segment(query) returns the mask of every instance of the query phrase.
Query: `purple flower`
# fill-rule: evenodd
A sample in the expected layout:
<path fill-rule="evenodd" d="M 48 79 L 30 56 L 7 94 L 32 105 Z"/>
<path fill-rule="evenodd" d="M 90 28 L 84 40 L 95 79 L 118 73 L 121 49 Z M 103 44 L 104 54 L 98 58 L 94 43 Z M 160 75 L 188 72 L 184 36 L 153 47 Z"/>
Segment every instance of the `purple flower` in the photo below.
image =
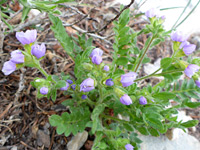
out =
<path fill-rule="evenodd" d="M 135 148 L 130 144 L 126 144 L 125 146 L 126 150 L 133 150 Z"/>
<path fill-rule="evenodd" d="M 139 99 L 139 103 L 142 105 L 146 105 L 147 103 L 147 101 L 145 97 L 141 96 Z"/>
<path fill-rule="evenodd" d="M 107 65 L 105 65 L 103 71 L 104 69 L 107 73 L 109 70 L 109 66 Z"/>
<path fill-rule="evenodd" d="M 199 66 L 194 64 L 189 64 L 191 65 L 188 65 L 184 72 L 186 75 L 187 76 L 190 78 L 195 74 L 196 71 L 197 73 L 200 68 Z"/>
<path fill-rule="evenodd" d="M 12 51 L 11 54 L 11 60 L 12 62 L 17 64 L 24 63 L 24 56 L 20 50 L 14 50 L 16 51 Z"/>
<path fill-rule="evenodd" d="M 200 78 L 194 82 L 196 83 L 195 84 L 200 88 Z"/>
<path fill-rule="evenodd" d="M 195 51 L 196 47 L 196 45 L 192 44 L 188 43 L 190 42 L 184 41 L 180 46 L 181 50 L 183 47 L 183 50 L 185 54 L 185 55 L 189 55 L 193 52 Z"/>
<path fill-rule="evenodd" d="M 11 61 L 6 61 L 8 62 L 5 62 L 3 66 L 2 71 L 4 74 L 5 75 L 9 75 L 10 74 L 16 70 L 16 64 Z"/>
<path fill-rule="evenodd" d="M 95 48 L 95 50 L 94 48 L 90 55 L 91 59 L 94 55 L 102 56 L 103 55 L 103 51 L 99 48 Z"/>
<path fill-rule="evenodd" d="M 48 88 L 46 87 L 42 87 L 41 89 L 40 87 L 40 92 L 42 95 L 46 95 L 48 92 Z"/>
<path fill-rule="evenodd" d="M 73 81 L 71 80 L 66 80 L 69 84 L 73 84 Z"/>
<path fill-rule="evenodd" d="M 133 72 L 129 72 L 129 73 L 122 75 L 121 76 L 121 82 L 123 86 L 124 87 L 125 87 L 129 86 L 133 84 L 135 79 L 136 79 L 137 73 Z"/>
<path fill-rule="evenodd" d="M 76 87 L 76 86 L 74 83 L 72 86 L 71 84 L 71 87 L 74 91 Z"/>
<path fill-rule="evenodd" d="M 172 31 L 171 36 L 172 41 L 183 42 L 187 40 L 188 36 L 184 35 L 182 32 L 178 31 L 174 32 L 173 33 Z"/>
<path fill-rule="evenodd" d="M 60 89 L 60 90 L 65 91 L 67 91 L 68 87 L 69 89 L 69 84 L 70 83 L 66 82 L 66 86 L 61 88 Z"/>
<path fill-rule="evenodd" d="M 120 98 L 120 102 L 125 105 L 129 105 L 132 104 L 132 101 L 130 97 L 126 94 L 125 94 Z"/>
<path fill-rule="evenodd" d="M 94 80 L 90 78 L 86 79 L 80 84 L 80 91 L 87 92 L 88 92 L 94 89 Z"/>
<path fill-rule="evenodd" d="M 152 8 L 148 10 L 145 12 L 146 17 L 149 18 L 156 17 L 160 17 L 159 13 L 160 13 L 158 9 L 154 8 Z"/>
<path fill-rule="evenodd" d="M 92 63 L 98 65 L 102 62 L 102 60 L 101 56 L 97 55 L 94 55 L 92 58 Z"/>
<path fill-rule="evenodd" d="M 35 42 L 37 35 L 37 31 L 35 30 L 28 30 L 25 32 L 21 31 L 23 32 L 16 32 L 16 37 L 23 45 L 27 44 L 31 44 L 31 43 Z"/>
<path fill-rule="evenodd" d="M 113 86 L 114 84 L 113 80 L 112 82 L 113 79 L 111 78 L 109 79 L 107 79 L 105 83 L 107 86 Z"/>
<path fill-rule="evenodd" d="M 32 46 L 31 47 L 31 54 L 35 56 L 36 58 L 37 56 L 37 60 L 38 59 L 44 56 L 46 51 L 46 48 L 44 43 L 43 43 L 40 45 L 36 44 Z"/>
<path fill-rule="evenodd" d="M 87 95 L 82 95 L 82 97 L 81 97 L 83 100 L 87 98 Z"/>

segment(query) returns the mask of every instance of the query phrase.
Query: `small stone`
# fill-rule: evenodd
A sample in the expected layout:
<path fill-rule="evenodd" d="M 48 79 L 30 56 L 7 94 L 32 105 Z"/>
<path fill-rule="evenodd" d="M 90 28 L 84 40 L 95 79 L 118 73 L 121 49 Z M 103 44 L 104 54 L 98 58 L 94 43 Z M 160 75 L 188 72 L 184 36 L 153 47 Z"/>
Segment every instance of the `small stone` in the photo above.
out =
<path fill-rule="evenodd" d="M 88 137 L 88 132 L 84 131 L 81 133 L 79 133 L 71 139 L 67 145 L 68 150 L 78 150 L 83 146 L 86 141 Z"/>
<path fill-rule="evenodd" d="M 37 142 L 38 146 L 42 146 L 43 145 L 48 148 L 50 145 L 50 136 L 44 133 L 44 131 L 40 130 L 38 130 L 37 135 Z"/>

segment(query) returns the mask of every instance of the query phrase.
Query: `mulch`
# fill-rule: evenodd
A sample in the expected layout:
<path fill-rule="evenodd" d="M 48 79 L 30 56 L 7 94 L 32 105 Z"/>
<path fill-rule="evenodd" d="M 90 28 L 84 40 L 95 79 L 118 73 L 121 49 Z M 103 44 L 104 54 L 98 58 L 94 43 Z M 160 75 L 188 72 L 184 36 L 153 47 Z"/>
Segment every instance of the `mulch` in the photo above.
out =
<path fill-rule="evenodd" d="M 16 71 L 8 76 L 4 76 L 2 72 L 0 72 L 0 150 L 14 149 L 16 145 L 19 150 L 23 149 L 32 150 L 60 150 L 67 149 L 66 146 L 72 136 L 66 137 L 63 135 L 57 135 L 55 128 L 50 126 L 48 119 L 49 116 L 53 114 L 60 114 L 63 112 L 67 111 L 67 108 L 60 104 L 65 100 L 69 99 L 70 95 L 64 95 L 63 92 L 58 92 L 57 100 L 54 102 L 46 98 L 36 99 L 36 90 L 29 83 L 36 77 L 44 77 L 34 68 L 28 68 L 27 67 Z M 68 56 L 60 45 L 55 39 L 53 33 L 50 29 L 50 21 L 43 22 L 42 20 L 49 19 L 46 14 L 40 15 L 42 14 L 35 15 L 32 11 L 25 24 L 38 17 L 42 18 L 37 24 L 33 24 L 22 28 L 19 27 L 21 12 L 21 7 L 16 0 L 14 5 L 11 0 L 7 3 L 14 12 L 15 17 L 11 18 L 10 23 L 20 30 L 25 30 L 33 28 L 36 28 L 38 32 L 38 36 L 37 40 L 39 43 L 44 42 L 47 48 L 47 52 L 45 58 L 41 61 L 42 65 L 49 74 L 59 74 L 61 71 L 74 77 L 73 71 L 74 63 L 72 59 Z M 94 1 L 88 0 L 83 0 L 82 3 L 86 3 L 88 5 L 73 5 L 69 7 L 60 8 L 64 15 L 60 16 L 65 22 L 73 25 L 87 31 L 93 31 L 102 27 L 112 18 L 119 13 L 119 4 L 111 5 L 113 0 L 98 0 Z M 108 28 L 98 33 L 93 34 L 103 37 L 109 37 L 104 40 L 94 37 L 93 45 L 100 48 L 105 51 L 103 58 L 105 63 L 110 63 L 112 59 L 111 54 L 112 50 L 112 43 L 114 43 L 114 39 L 112 27 L 113 27 L 113 23 L 112 23 L 106 27 Z M 22 49 L 22 46 L 15 37 L 15 32 L 12 32 L 5 36 L 3 43 L 3 53 L 0 53 L 0 68 L 2 68 L 4 62 L 10 59 L 10 52 L 17 49 Z M 170 43 L 168 39 L 166 42 L 161 44 L 149 52 L 148 55 L 151 59 L 151 63 L 153 63 L 159 58 L 170 56 L 172 51 Z M 144 27 L 147 22 L 140 18 L 130 20 L 130 26 L 132 26 L 135 31 L 137 31 Z M 192 118 L 200 120 L 200 108 L 192 110 L 187 109 L 186 111 Z M 85 144 L 81 149 L 84 150 L 90 150 L 94 139 L 94 136 L 89 136 Z M 147 38 L 144 34 L 138 38 L 138 46 L 143 48 L 144 42 Z M 67 33 L 76 37 L 76 30 L 72 27 L 66 27 L 66 31 Z M 198 126 L 195 133 L 192 129 L 189 133 L 200 139 L 200 126 Z M 159 81 L 158 79 L 145 80 L 146 83 L 150 82 L 155 83 Z M 141 75 L 144 75 L 144 71 L 141 71 Z"/>

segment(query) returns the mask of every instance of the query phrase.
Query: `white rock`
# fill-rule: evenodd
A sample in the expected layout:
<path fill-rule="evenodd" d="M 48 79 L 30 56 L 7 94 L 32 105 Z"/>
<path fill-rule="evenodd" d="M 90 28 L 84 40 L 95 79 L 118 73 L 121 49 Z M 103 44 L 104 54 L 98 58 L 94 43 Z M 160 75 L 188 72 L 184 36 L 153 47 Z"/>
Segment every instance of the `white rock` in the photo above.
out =
<path fill-rule="evenodd" d="M 148 136 L 139 135 L 139 138 L 144 142 L 141 145 L 141 150 L 200 150 L 200 143 L 196 138 L 192 136 L 187 134 L 188 133 L 181 132 L 179 136 L 180 137 L 173 140 L 169 140 L 166 136 L 162 135 L 160 137 L 156 137 Z"/>
<path fill-rule="evenodd" d="M 71 140 L 67 145 L 67 149 L 70 150 L 78 150 L 83 146 L 86 141 L 88 137 L 88 132 L 84 131 L 85 132 L 79 133 L 71 139 Z"/>

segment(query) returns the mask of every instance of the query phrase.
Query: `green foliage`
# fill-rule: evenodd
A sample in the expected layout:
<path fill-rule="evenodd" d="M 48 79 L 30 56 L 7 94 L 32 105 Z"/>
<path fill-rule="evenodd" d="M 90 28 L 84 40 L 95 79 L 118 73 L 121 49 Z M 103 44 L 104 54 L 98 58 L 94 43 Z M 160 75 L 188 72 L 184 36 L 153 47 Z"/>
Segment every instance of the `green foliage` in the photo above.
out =
<path fill-rule="evenodd" d="M 49 17 L 51 21 L 54 24 L 51 27 L 51 28 L 54 33 L 55 37 L 60 43 L 69 56 L 74 60 L 75 55 L 74 55 L 73 51 L 74 47 L 74 43 L 71 37 L 69 37 L 69 36 L 66 31 L 66 30 L 63 25 L 61 20 L 57 17 L 56 18 L 53 14 L 49 14 Z"/>
<path fill-rule="evenodd" d="M 51 125 L 57 127 L 56 131 L 58 135 L 59 134 L 65 134 L 65 136 L 69 136 L 72 132 L 73 135 L 75 135 L 79 132 L 83 132 L 86 126 L 87 122 L 89 122 L 90 118 L 90 112 L 88 108 L 89 107 L 82 108 L 84 107 L 79 107 L 79 109 L 75 108 L 71 108 L 70 111 L 72 113 L 64 112 L 61 116 L 55 115 L 53 115 L 49 117 L 49 121 Z"/>

